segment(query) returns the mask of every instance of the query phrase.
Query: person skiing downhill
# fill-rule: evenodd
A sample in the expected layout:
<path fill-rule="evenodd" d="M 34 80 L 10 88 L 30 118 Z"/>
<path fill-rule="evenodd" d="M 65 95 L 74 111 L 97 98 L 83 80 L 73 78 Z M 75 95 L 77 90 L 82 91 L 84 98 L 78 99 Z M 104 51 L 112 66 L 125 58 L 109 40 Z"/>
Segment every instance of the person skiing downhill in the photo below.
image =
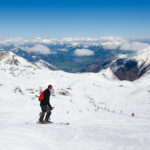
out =
<path fill-rule="evenodd" d="M 50 103 L 50 98 L 51 92 L 53 88 L 52 85 L 48 85 L 48 87 L 45 91 L 44 89 L 43 96 L 44 96 L 42 100 L 40 101 L 40 105 L 42 112 L 40 114 L 39 122 L 42 123 L 51 123 L 50 119 L 51 111 L 53 108 Z M 44 120 L 45 113 L 46 115 L 45 119 Z"/>

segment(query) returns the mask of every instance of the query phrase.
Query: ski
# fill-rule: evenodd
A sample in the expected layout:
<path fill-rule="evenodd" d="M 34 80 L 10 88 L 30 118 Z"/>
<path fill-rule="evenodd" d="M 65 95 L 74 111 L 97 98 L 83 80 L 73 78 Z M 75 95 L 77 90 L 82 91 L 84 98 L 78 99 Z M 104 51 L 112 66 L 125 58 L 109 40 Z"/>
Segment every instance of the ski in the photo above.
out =
<path fill-rule="evenodd" d="M 40 124 L 45 124 L 58 125 L 69 125 L 71 123 L 65 122 L 49 122 L 47 123 L 43 122 L 43 123 L 38 121 L 35 123 Z"/>

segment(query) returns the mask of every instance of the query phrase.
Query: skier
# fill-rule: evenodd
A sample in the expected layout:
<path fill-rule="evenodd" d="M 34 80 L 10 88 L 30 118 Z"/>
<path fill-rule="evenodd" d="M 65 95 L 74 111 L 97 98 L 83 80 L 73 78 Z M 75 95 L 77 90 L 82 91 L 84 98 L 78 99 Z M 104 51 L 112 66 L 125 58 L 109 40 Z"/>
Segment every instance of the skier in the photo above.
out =
<path fill-rule="evenodd" d="M 40 103 L 41 108 L 42 112 L 40 114 L 39 122 L 42 123 L 51 123 L 51 121 L 49 119 L 51 114 L 51 110 L 54 108 L 50 105 L 50 102 L 49 102 L 52 89 L 53 89 L 52 85 L 49 85 L 48 87 L 43 93 L 44 96 L 43 99 Z M 46 115 L 45 119 L 44 120 L 45 113 Z"/>

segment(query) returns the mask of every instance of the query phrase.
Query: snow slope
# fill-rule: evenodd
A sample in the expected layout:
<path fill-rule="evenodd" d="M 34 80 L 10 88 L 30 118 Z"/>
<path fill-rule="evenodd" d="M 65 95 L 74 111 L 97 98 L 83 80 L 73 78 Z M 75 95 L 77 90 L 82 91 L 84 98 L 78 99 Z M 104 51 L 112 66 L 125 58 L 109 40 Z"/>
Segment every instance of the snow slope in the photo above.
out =
<path fill-rule="evenodd" d="M 137 55 L 133 57 L 133 58 L 137 60 L 140 67 L 144 62 L 144 64 L 145 66 L 150 64 L 150 47 L 148 47 L 142 50 L 137 52 Z"/>
<path fill-rule="evenodd" d="M 150 76 L 148 75 L 139 79 L 134 82 L 124 81 L 117 81 L 109 69 L 98 73 L 71 74 L 60 71 L 52 71 L 47 68 L 40 68 L 26 61 L 26 60 L 15 55 L 15 59 L 19 63 L 12 63 L 12 53 L 8 53 L 10 54 L 0 59 L 0 89 L 1 93 L 0 104 L 0 150 L 51 150 L 120 150 L 148 150 L 150 145 L 150 95 Z M 42 89 L 43 90 L 51 83 L 54 87 L 54 91 L 51 99 L 51 103 L 55 108 L 52 113 L 51 120 L 58 123 L 61 122 L 69 122 L 70 126 L 60 125 L 42 125 L 36 124 L 40 110 L 39 104 L 37 97 Z M 135 113 L 135 117 L 131 117 L 131 113 Z"/>

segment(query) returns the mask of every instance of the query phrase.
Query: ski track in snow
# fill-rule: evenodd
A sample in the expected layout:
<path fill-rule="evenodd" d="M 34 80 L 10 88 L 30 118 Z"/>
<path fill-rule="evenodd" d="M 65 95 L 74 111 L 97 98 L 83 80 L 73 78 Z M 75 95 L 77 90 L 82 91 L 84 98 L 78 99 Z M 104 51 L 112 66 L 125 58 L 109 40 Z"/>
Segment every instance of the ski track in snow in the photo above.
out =
<path fill-rule="evenodd" d="M 112 80 L 113 76 L 109 70 L 107 70 L 104 78 L 103 74 L 106 72 L 101 73 L 70 74 L 60 71 L 50 71 L 46 68 L 42 69 L 38 69 L 32 66 L 19 74 L 19 70 L 14 71 L 12 75 L 8 71 L 11 65 L 7 64 L 1 62 L 0 79 L 0 89 L 1 93 L 0 104 L 0 150 L 78 150 L 148 150 L 150 146 L 150 92 L 149 94 L 150 87 L 149 83 L 150 79 L 149 75 L 134 82 Z M 40 110 L 39 103 L 35 95 L 39 95 L 40 89 L 44 90 L 50 82 L 50 84 L 54 85 L 55 92 L 51 99 L 51 103 L 55 108 L 52 113 L 51 120 L 57 123 L 62 122 L 69 122 L 71 125 L 65 125 L 51 124 L 41 125 L 36 123 Z M 22 68 L 21 64 L 29 65 L 24 59 L 20 59 L 20 70 L 23 70 L 24 66 Z M 69 92 L 67 96 L 64 96 L 60 93 L 65 91 Z M 135 117 L 130 116 L 134 111 Z M 16 71 L 18 76 L 14 76 Z"/>

